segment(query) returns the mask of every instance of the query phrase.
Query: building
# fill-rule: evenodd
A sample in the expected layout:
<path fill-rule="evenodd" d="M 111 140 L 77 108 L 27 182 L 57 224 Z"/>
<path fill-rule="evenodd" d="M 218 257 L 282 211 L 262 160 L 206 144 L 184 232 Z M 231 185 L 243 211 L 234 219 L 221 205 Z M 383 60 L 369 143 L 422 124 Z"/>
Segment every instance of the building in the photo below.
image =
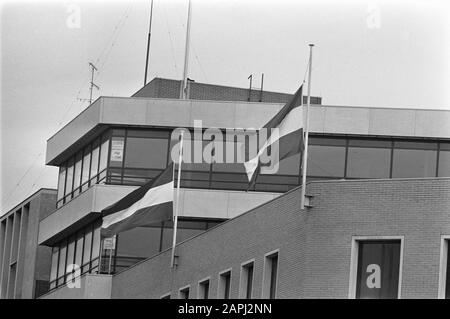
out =
<path fill-rule="evenodd" d="M 36 298 L 45 293 L 49 290 L 49 278 L 51 254 L 51 249 L 45 246 L 38 246 L 37 242 L 39 229 L 39 222 L 50 214 L 55 210 L 57 190 L 43 188 L 36 192 L 5 214 L 0 217 L 0 295 L 2 299 L 23 299 Z"/>
<path fill-rule="evenodd" d="M 38 244 L 52 248 L 50 291 L 44 298 L 147 297 L 218 297 L 227 293 L 231 297 L 333 298 L 338 297 L 436 297 L 445 295 L 446 236 L 450 234 L 449 212 L 450 142 L 450 111 L 334 106 L 322 105 L 321 97 L 312 99 L 307 180 L 311 207 L 304 211 L 298 209 L 300 155 L 282 160 L 278 174 L 259 176 L 253 189 L 246 193 L 246 176 L 241 164 L 185 163 L 181 182 L 178 265 L 175 271 L 169 268 L 172 223 L 141 227 L 119 234 L 115 240 L 102 245 L 100 235 L 100 211 L 154 177 L 170 163 L 171 131 L 179 127 L 192 128 L 194 120 L 202 120 L 203 127 L 228 128 L 260 127 L 278 111 L 290 95 L 268 92 L 253 96 L 254 91 L 190 82 L 190 100 L 178 100 L 179 81 L 155 79 L 131 98 L 101 97 L 48 140 L 46 163 L 60 168 L 56 210 L 40 222 Z M 389 262 L 390 278 L 378 277 L 380 264 L 370 263 L 374 288 L 381 284 L 390 288 L 374 295 L 360 284 L 364 273 L 358 260 L 365 261 L 385 255 L 382 263 Z M 75 272 L 80 280 L 80 288 L 68 288 Z"/>

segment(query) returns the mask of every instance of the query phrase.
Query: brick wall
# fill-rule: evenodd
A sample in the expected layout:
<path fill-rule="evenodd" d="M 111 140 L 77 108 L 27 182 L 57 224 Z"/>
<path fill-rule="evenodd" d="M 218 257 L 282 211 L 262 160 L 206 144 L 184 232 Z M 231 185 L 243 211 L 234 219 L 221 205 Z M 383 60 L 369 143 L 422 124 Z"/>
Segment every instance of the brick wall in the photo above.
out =
<path fill-rule="evenodd" d="M 216 298 L 219 272 L 232 267 L 231 297 L 238 297 L 240 269 L 242 262 L 255 258 L 254 283 L 254 298 L 261 298 L 264 254 L 279 248 L 278 298 L 347 298 L 348 294 L 352 236 L 404 236 L 404 248 L 402 290 L 402 298 L 436 298 L 438 289 L 440 242 L 440 234 L 450 234 L 450 179 L 418 179 L 312 182 L 308 184 L 307 193 L 313 195 L 312 203 L 314 207 L 303 212 L 299 208 L 300 189 L 296 189 L 276 199 L 183 243 L 178 246 L 179 266 L 174 270 L 170 268 L 170 249 L 113 277 L 112 298 L 158 298 L 170 291 L 173 299 L 177 296 L 179 288 L 191 284 L 191 299 L 197 296 L 198 281 L 210 276 L 210 298 Z"/>
<path fill-rule="evenodd" d="M 248 101 L 249 93 L 249 88 L 240 88 L 209 84 L 194 82 L 189 82 L 190 99 L 199 100 L 241 101 Z M 133 97 L 171 98 L 174 99 L 179 99 L 181 81 L 177 80 L 164 79 L 160 78 L 155 78 L 144 87 L 134 94 Z M 287 103 L 292 96 L 292 94 L 264 91 L 262 93 L 258 90 L 251 89 L 250 102 L 281 103 Z M 322 104 L 322 99 L 319 97 L 311 97 L 311 104 Z M 304 103 L 308 102 L 306 96 L 304 96 Z"/>

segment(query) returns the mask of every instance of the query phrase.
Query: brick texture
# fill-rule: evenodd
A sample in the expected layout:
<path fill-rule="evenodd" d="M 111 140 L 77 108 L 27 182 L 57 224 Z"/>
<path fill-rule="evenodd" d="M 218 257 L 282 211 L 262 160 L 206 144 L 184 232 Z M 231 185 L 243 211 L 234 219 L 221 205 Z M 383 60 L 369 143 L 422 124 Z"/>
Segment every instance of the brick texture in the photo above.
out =
<path fill-rule="evenodd" d="M 232 267 L 231 297 L 238 298 L 241 263 L 255 258 L 253 298 L 261 298 L 264 257 L 266 253 L 279 249 L 278 298 L 348 298 L 352 236 L 404 236 L 404 245 L 402 279 L 402 298 L 437 298 L 439 273 L 440 241 L 441 235 L 450 233 L 450 178 L 435 179 L 408 179 L 311 182 L 307 187 L 307 193 L 313 196 L 311 203 L 314 207 L 304 211 L 300 211 L 300 189 L 296 189 L 178 245 L 179 265 L 176 269 L 169 268 L 171 251 L 167 250 L 134 266 L 113 277 L 112 298 L 158 298 L 171 291 L 173 299 L 178 297 L 178 289 L 191 284 L 191 298 L 197 298 L 199 280 L 210 277 L 210 298 L 217 297 L 219 273 Z"/>
<path fill-rule="evenodd" d="M 190 99 L 199 100 L 239 101 L 248 101 L 249 93 L 249 88 L 240 88 L 193 82 L 189 82 Z M 134 97 L 168 98 L 174 99 L 178 99 L 180 94 L 180 89 L 181 81 L 159 78 L 155 78 L 132 96 Z M 262 93 L 258 90 L 251 89 L 250 102 L 281 103 L 287 103 L 293 95 L 284 93 L 264 91 Z M 311 104 L 322 104 L 322 97 L 311 97 Z M 307 97 L 304 95 L 304 103 L 307 103 Z"/>

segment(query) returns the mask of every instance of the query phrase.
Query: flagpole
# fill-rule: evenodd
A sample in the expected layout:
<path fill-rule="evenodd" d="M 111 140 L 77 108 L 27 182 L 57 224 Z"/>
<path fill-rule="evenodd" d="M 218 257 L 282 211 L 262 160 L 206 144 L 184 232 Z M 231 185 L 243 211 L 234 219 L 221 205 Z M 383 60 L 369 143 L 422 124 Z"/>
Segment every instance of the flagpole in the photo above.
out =
<path fill-rule="evenodd" d="M 179 152 L 178 168 L 177 181 L 177 186 L 176 197 L 175 210 L 173 228 L 173 239 L 172 246 L 171 265 L 172 269 L 175 265 L 175 251 L 176 245 L 177 229 L 179 205 L 180 182 L 181 176 L 181 171 L 182 157 L 183 147 L 184 131 L 181 131 L 181 138 Z"/>
<path fill-rule="evenodd" d="M 189 55 L 190 39 L 191 17 L 191 0 L 189 0 L 188 5 L 188 13 L 186 31 L 185 53 L 184 64 L 183 79 L 182 79 L 180 95 L 180 99 L 185 99 L 189 98 L 188 95 L 188 88 L 187 77 L 189 61 Z"/>
<path fill-rule="evenodd" d="M 149 59 L 150 42 L 151 38 L 152 19 L 153 11 L 153 0 L 151 0 L 150 13 L 149 27 L 148 34 L 148 38 L 146 56 L 145 68 L 144 83 L 144 87 L 147 83 L 148 63 Z"/>
<path fill-rule="evenodd" d="M 302 157 L 303 161 L 302 166 L 302 177 L 301 200 L 301 207 L 302 211 L 305 207 L 306 191 L 306 186 L 307 164 L 308 153 L 309 121 L 310 97 L 311 84 L 312 62 L 312 51 L 314 44 L 309 44 L 310 49 L 310 53 L 308 71 L 308 86 L 306 112 L 305 129 L 304 152 Z"/>

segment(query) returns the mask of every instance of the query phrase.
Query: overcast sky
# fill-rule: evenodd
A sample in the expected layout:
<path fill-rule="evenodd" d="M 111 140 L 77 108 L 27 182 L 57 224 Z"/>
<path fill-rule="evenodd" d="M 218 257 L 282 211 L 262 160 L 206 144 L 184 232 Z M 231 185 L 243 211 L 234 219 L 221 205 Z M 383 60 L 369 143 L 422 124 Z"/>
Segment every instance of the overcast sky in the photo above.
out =
<path fill-rule="evenodd" d="M 450 109 L 450 73 L 449 56 L 450 50 L 449 1 L 412 0 L 396 1 L 327 1 L 193 0 L 191 36 L 192 40 L 189 77 L 200 82 L 247 87 L 249 74 L 254 74 L 254 86 L 258 88 L 261 74 L 265 73 L 264 88 L 268 90 L 293 93 L 304 78 L 308 56 L 308 43 L 314 43 L 312 95 L 322 95 L 324 104 L 337 105 Z M 0 215 L 41 187 L 56 187 L 58 169 L 44 166 L 46 140 L 87 106 L 88 93 L 89 73 L 88 61 L 93 62 L 99 69 L 95 82 L 101 87 L 93 96 L 130 96 L 142 86 L 149 17 L 150 0 L 125 0 L 121 1 L 59 1 L 1 2 L 1 203 Z M 154 8 L 149 73 L 149 80 L 155 76 L 178 79 L 182 78 L 187 0 L 154 0 Z"/>

